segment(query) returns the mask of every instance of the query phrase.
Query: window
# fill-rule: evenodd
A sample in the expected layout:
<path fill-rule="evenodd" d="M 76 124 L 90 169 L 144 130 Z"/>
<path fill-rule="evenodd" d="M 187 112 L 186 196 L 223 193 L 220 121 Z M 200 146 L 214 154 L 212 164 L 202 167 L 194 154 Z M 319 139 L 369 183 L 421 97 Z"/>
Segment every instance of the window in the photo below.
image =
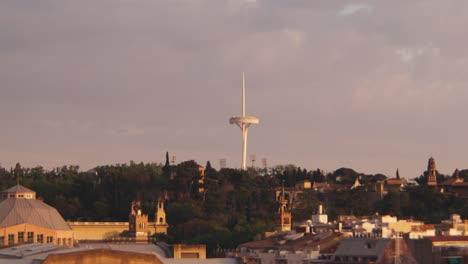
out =
<path fill-rule="evenodd" d="M 24 243 L 24 232 L 18 232 L 18 243 Z"/>
<path fill-rule="evenodd" d="M 16 196 L 14 194 L 10 194 L 9 197 L 10 198 L 14 198 Z"/>
<path fill-rule="evenodd" d="M 47 236 L 46 240 L 47 238 L 46 242 L 47 240 L 47 243 L 53 243 L 53 237 L 51 236 Z"/>
<path fill-rule="evenodd" d="M 19 194 L 18 197 L 19 198 L 23 198 L 25 196 L 23 194 Z"/>
<path fill-rule="evenodd" d="M 0 246 L 4 246 L 5 244 L 5 237 L 4 236 L 0 236 Z"/>
<path fill-rule="evenodd" d="M 34 236 L 34 232 L 27 232 L 28 240 L 27 242 L 30 243 L 34 243 L 34 239 L 33 241 Z"/>
<path fill-rule="evenodd" d="M 57 245 L 61 245 L 61 238 L 57 238 Z"/>
<path fill-rule="evenodd" d="M 43 237 L 44 237 L 43 234 L 38 234 L 37 237 L 37 243 L 43 243 L 44 242 Z"/>
<path fill-rule="evenodd" d="M 163 219 L 162 216 L 159 220 L 160 223 L 163 223 Z"/>
<path fill-rule="evenodd" d="M 68 238 L 68 245 L 72 245 L 72 241 L 71 238 Z"/>
<path fill-rule="evenodd" d="M 14 234 L 9 234 L 8 237 L 8 245 L 13 245 L 14 243 Z"/>

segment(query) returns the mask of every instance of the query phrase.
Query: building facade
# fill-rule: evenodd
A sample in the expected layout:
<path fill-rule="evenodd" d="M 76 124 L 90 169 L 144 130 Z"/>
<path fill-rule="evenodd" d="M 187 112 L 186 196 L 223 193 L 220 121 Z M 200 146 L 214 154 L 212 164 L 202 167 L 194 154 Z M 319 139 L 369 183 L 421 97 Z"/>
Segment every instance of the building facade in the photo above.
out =
<path fill-rule="evenodd" d="M 36 193 L 29 189 L 19 184 L 0 193 L 1 200 L 0 203 L 0 246 L 9 246 L 19 244 L 34 243 L 55 244 L 68 247 L 73 247 L 74 243 L 74 235 L 73 231 L 58 212 L 56 209 L 46 204 L 42 201 L 36 199 Z"/>

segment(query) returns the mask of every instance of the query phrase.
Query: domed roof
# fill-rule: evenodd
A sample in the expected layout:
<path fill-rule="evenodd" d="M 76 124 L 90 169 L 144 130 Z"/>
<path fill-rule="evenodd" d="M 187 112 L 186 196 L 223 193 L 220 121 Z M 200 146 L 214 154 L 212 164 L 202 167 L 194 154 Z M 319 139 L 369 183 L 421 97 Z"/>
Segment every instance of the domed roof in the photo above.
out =
<path fill-rule="evenodd" d="M 18 184 L 6 190 L 2 191 L 2 193 L 8 192 L 6 193 L 15 193 L 19 192 L 24 193 L 35 193 L 35 192 L 21 185 Z"/>
<path fill-rule="evenodd" d="M 22 224 L 29 224 L 56 230 L 71 230 L 71 229 L 56 209 L 39 200 L 33 199 L 24 199 L 9 198 L 0 202 L 0 228 Z"/>

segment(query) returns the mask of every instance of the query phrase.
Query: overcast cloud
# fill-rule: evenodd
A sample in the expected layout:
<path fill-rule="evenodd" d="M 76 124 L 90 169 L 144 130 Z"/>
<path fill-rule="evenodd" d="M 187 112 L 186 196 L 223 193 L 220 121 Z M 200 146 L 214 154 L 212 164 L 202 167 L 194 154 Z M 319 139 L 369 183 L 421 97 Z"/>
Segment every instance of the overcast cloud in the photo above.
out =
<path fill-rule="evenodd" d="M 229 125 L 228 117 L 241 114 L 241 72 L 245 71 L 247 82 L 247 113 L 260 118 L 260 124 L 250 129 L 248 154 L 256 154 L 258 161 L 267 157 L 269 165 L 292 163 L 310 169 L 320 168 L 329 171 L 342 167 L 350 167 L 365 173 L 383 173 L 393 177 L 398 167 L 402 176 L 411 178 L 421 175 L 431 154 L 436 158 L 440 173 L 450 174 L 457 168 L 467 168 L 466 136 L 468 108 L 464 106 L 468 95 L 468 36 L 465 32 L 468 25 L 468 2 L 431 0 L 418 1 L 204 0 L 88 0 L 73 1 L 51 0 L 32 1 L 2 0 L 0 5 L 0 164 L 6 168 L 18 162 L 27 166 L 41 165 L 48 167 L 74 163 L 84 169 L 98 165 L 130 161 L 164 162 L 165 152 L 176 155 L 178 161 L 193 159 L 203 165 L 209 160 L 217 167 L 221 158 L 226 158 L 228 167 L 238 167 L 240 163 L 241 133 L 237 127 Z"/>

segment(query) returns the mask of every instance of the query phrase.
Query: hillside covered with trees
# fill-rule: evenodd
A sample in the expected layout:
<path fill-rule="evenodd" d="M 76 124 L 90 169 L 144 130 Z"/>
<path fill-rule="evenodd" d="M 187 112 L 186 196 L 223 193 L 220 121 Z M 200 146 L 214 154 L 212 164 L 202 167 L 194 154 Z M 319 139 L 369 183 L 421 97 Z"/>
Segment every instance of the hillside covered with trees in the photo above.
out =
<path fill-rule="evenodd" d="M 246 171 L 227 168 L 219 170 L 213 169 L 209 162 L 205 165 L 204 181 L 200 181 L 201 176 L 198 163 L 190 160 L 176 165 L 152 163 L 138 163 L 131 161 L 127 164 L 120 164 L 100 166 L 88 171 L 81 171 L 78 166 L 65 166 L 49 170 L 40 167 L 24 168 L 19 163 L 13 168 L 8 169 L 0 167 L 0 188 L 6 189 L 18 183 L 37 192 L 37 196 L 58 210 L 66 220 L 81 221 L 127 221 L 132 199 L 141 201 L 144 212 L 148 214 L 151 221 L 154 216 L 157 198 L 166 198 L 167 220 L 170 226 L 168 235 L 160 238 L 170 243 L 206 243 L 209 249 L 234 247 L 240 243 L 251 240 L 262 232 L 274 230 L 274 215 L 278 207 L 273 190 L 282 186 L 291 187 L 303 180 L 309 180 L 313 182 L 327 182 L 336 188 L 324 193 L 308 190 L 299 198 L 298 205 L 292 211 L 294 221 L 308 220 L 319 204 L 323 204 L 332 220 L 342 214 L 371 215 L 376 213 L 396 215 L 400 218 L 411 218 L 431 223 L 436 223 L 454 213 L 458 213 L 464 218 L 468 218 L 468 200 L 453 195 L 441 194 L 424 185 L 424 173 L 417 179 L 422 184 L 407 189 L 402 192 L 390 192 L 382 199 L 374 200 L 368 199 L 372 183 L 387 179 L 383 174 L 369 175 L 358 173 L 351 169 L 342 168 L 325 175 L 320 169 L 312 170 L 302 169 L 293 165 L 277 166 L 268 170 L 251 168 Z M 357 177 L 363 186 L 353 189 L 345 188 L 355 182 Z M 453 176 L 439 175 L 438 182 Z M 460 176 L 468 177 L 467 171 L 461 171 Z"/>

